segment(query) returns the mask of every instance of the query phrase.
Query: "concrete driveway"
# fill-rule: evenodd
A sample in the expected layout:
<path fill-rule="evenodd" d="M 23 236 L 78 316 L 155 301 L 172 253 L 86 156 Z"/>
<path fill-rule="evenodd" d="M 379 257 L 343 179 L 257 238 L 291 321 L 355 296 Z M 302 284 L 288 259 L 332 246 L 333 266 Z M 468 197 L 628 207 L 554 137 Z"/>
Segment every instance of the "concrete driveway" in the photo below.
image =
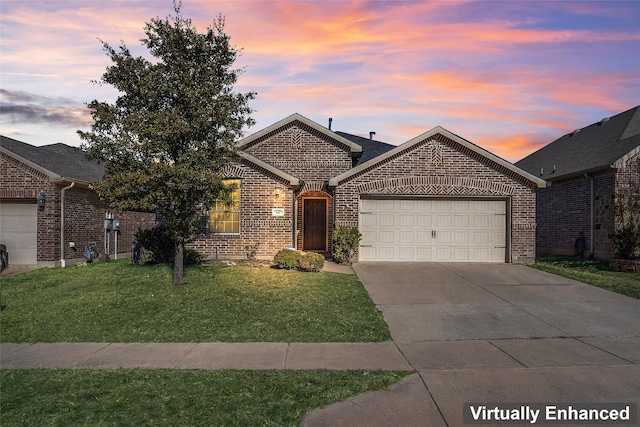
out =
<path fill-rule="evenodd" d="M 394 342 L 416 372 L 391 391 L 370 393 L 309 414 L 302 425 L 375 425 L 462 426 L 465 403 L 474 402 L 486 404 L 491 408 L 504 403 L 545 403 L 550 404 L 615 402 L 636 404 L 632 409 L 637 421 L 637 406 L 640 400 L 640 301 L 524 266 L 512 265 L 392 263 L 359 263 L 353 268 L 389 325 Z M 633 420 L 614 425 L 637 425 Z"/>

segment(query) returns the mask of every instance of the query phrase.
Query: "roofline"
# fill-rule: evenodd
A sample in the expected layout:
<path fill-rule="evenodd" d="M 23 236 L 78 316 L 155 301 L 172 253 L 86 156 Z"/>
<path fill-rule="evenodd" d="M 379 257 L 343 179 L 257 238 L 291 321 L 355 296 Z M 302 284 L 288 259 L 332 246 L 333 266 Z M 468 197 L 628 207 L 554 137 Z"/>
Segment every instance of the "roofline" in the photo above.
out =
<path fill-rule="evenodd" d="M 49 177 L 50 181 L 59 181 L 63 178 L 54 172 L 43 167 L 37 164 L 32 161 L 25 158 L 6 148 L 7 147 L 0 146 L 0 151 L 33 168 Z"/>
<path fill-rule="evenodd" d="M 297 113 L 295 113 L 239 141 L 238 147 L 241 149 L 245 146 L 267 134 L 276 130 L 296 120 L 320 132 L 332 137 L 332 138 L 349 147 L 350 151 L 353 153 L 362 153 L 362 147 L 359 145 L 339 135 L 325 127 L 320 125 L 313 121 Z"/>
<path fill-rule="evenodd" d="M 289 182 L 292 187 L 299 188 L 301 185 L 301 181 L 300 179 L 281 170 L 245 152 L 239 151 L 238 155 L 244 159 L 254 164 L 259 167 L 264 169 L 280 177 Z"/>
<path fill-rule="evenodd" d="M 640 145 L 639 145 L 617 160 L 610 165 L 612 168 L 616 168 L 616 169 L 624 167 L 629 159 L 634 156 L 639 154 L 640 152 Z"/>
<path fill-rule="evenodd" d="M 539 188 L 543 188 L 547 186 L 546 181 L 529 173 L 507 161 L 474 144 L 454 134 L 439 125 L 432 129 L 358 166 L 329 180 L 329 186 L 335 187 L 348 178 L 378 164 L 402 151 L 409 149 L 425 140 L 433 137 L 439 134 L 448 138 L 479 154 L 534 183 Z"/>
<path fill-rule="evenodd" d="M 0 146 L 0 151 L 33 168 L 38 171 L 48 176 L 50 183 L 61 185 L 67 185 L 73 182 L 82 187 L 86 188 L 93 189 L 93 184 L 89 182 L 71 177 L 64 177 L 50 170 L 45 168 L 38 164 L 19 155 L 5 147 Z"/>

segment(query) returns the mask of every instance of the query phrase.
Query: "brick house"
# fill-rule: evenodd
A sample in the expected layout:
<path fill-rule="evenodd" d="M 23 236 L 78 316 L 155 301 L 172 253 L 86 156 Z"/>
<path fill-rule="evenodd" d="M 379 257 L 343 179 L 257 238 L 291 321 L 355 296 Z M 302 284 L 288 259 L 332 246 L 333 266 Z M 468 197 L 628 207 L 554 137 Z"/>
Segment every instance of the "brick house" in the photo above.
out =
<path fill-rule="evenodd" d="M 632 182 L 640 182 L 637 169 L 640 158 L 640 106 L 631 109 L 572 132 L 561 137 L 516 163 L 517 166 L 547 181 L 551 185 L 537 193 L 537 223 L 536 242 L 539 253 L 563 255 L 579 255 L 607 259 L 614 256 L 615 250 L 612 238 L 615 227 L 617 194 Z"/>
<path fill-rule="evenodd" d="M 237 188 L 230 203 L 217 203 L 206 212 L 201 232 L 190 246 L 210 258 L 243 258 L 253 250 L 259 258 L 271 258 L 280 249 L 289 247 L 330 254 L 333 231 L 337 226 L 356 226 L 364 236 L 358 252 L 359 261 L 509 262 L 530 263 L 535 260 L 535 206 L 537 189 L 546 185 L 544 181 L 441 127 L 437 127 L 399 146 L 395 146 L 341 132 L 335 132 L 298 114 L 294 114 L 240 141 L 242 161 L 226 169 L 225 175 Z"/>
<path fill-rule="evenodd" d="M 114 212 L 105 201 L 100 199 L 90 185 L 102 177 L 104 170 L 102 165 L 86 160 L 83 153 L 65 144 L 56 144 L 38 147 L 2 136 L 0 140 L 0 242 L 7 245 L 10 264 L 54 266 L 85 261 L 83 251 L 88 242 L 97 242 L 98 253 L 104 253 L 105 243 L 104 222 L 106 212 L 113 213 L 121 224 L 118 236 L 118 250 L 122 255 L 130 253 L 134 234 L 138 229 L 154 226 L 156 214 L 147 212 Z M 107 237 L 109 241 L 109 253 L 113 256 L 115 249 L 115 236 L 111 231 Z M 37 200 L 43 194 L 45 198 L 42 207 L 38 206 Z"/>

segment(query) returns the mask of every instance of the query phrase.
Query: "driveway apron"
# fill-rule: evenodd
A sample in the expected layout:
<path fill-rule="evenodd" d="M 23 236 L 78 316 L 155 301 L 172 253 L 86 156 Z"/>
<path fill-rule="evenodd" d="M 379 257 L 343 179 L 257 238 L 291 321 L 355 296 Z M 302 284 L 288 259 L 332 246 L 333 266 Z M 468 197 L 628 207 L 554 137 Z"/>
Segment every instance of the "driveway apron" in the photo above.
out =
<path fill-rule="evenodd" d="M 463 425 L 464 404 L 471 402 L 486 404 L 490 409 L 502 403 L 591 404 L 609 402 L 630 403 L 637 419 L 640 394 L 640 301 L 521 265 L 398 263 L 358 263 L 354 270 L 388 323 L 393 340 L 416 373 L 397 387 L 383 392 L 375 392 L 307 414 L 302 425 L 388 425 L 388 420 L 395 417 L 397 425 Z M 409 391 L 413 399 L 400 398 Z M 614 425 L 638 425 L 630 421 Z M 354 414 L 369 414 L 357 420 Z"/>

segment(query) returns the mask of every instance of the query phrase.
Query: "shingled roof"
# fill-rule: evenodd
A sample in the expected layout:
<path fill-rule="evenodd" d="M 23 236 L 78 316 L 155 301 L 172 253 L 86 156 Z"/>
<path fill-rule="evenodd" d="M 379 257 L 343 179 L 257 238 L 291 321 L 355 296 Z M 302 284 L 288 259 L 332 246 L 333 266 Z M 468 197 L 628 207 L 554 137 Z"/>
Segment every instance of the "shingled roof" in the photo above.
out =
<path fill-rule="evenodd" d="M 547 181 L 554 181 L 588 173 L 592 173 L 610 169 L 615 167 L 616 162 L 636 150 L 640 150 L 640 105 L 631 109 L 588 126 L 574 131 L 554 141 L 516 163 L 517 166 Z"/>
<path fill-rule="evenodd" d="M 105 170 L 105 166 L 95 161 L 91 161 L 87 159 L 84 152 L 77 148 L 61 143 L 42 146 L 35 146 L 10 138 L 4 136 L 0 136 L 0 147 L 3 151 L 19 160 L 25 160 L 35 167 L 57 180 L 64 180 L 71 181 L 75 180 L 87 183 L 94 183 L 102 179 Z"/>
<path fill-rule="evenodd" d="M 362 147 L 362 154 L 358 160 L 358 164 L 363 163 L 389 151 L 397 146 L 379 141 L 362 137 L 344 132 L 338 131 L 335 133 L 357 144 Z"/>

